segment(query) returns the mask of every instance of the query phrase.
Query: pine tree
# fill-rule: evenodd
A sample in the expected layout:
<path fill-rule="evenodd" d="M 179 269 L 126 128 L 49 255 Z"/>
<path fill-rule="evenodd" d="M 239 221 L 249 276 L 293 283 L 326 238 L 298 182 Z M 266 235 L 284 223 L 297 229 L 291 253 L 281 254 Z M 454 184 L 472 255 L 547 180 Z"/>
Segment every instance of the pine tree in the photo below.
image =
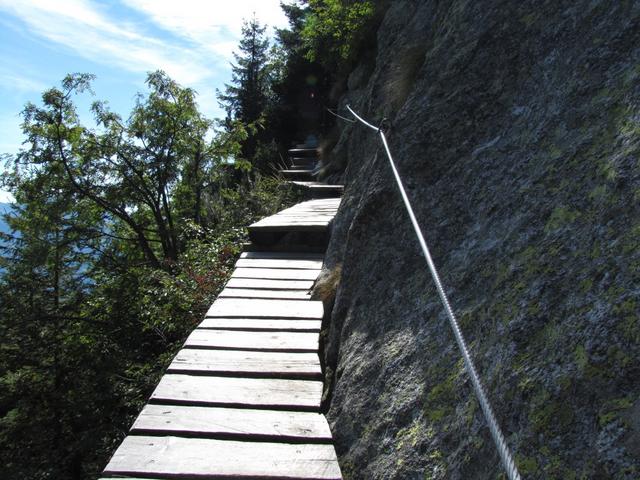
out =
<path fill-rule="evenodd" d="M 227 111 L 226 125 L 230 126 L 233 121 L 239 121 L 246 125 L 251 126 L 248 137 L 243 144 L 242 153 L 246 159 L 255 162 L 254 158 L 258 143 L 261 139 L 259 130 L 262 118 L 268 106 L 270 94 L 269 81 L 269 67 L 268 58 L 269 42 L 265 35 L 266 26 L 261 25 L 254 16 L 250 21 L 245 21 L 242 30 L 242 37 L 239 43 L 239 53 L 234 53 L 235 62 L 232 66 L 232 75 L 231 84 L 225 84 L 225 93 L 217 91 L 220 105 Z M 256 165 L 261 169 L 265 165 Z"/>

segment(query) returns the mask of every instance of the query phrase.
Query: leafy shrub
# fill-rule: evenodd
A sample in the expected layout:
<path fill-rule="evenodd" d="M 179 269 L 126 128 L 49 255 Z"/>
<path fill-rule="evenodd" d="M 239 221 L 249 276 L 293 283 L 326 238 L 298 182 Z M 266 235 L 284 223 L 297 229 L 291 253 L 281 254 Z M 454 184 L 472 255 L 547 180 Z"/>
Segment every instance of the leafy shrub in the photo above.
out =
<path fill-rule="evenodd" d="M 329 71 L 341 63 L 349 64 L 358 50 L 366 36 L 366 27 L 376 11 L 374 5 L 370 0 L 359 1 L 339 0 L 309 0 L 309 10 L 301 34 L 307 58 L 311 61 L 317 61 L 325 66 Z"/>

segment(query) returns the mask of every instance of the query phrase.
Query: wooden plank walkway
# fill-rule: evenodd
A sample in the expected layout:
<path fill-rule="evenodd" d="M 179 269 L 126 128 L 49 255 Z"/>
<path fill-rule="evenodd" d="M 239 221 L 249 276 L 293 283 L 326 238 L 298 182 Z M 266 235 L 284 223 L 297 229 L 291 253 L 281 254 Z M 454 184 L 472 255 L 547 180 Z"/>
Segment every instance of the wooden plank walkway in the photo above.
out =
<path fill-rule="evenodd" d="M 319 198 L 298 204 L 277 214 L 263 219 L 249 226 L 249 234 L 253 247 L 261 250 L 284 251 L 299 251 L 303 249 L 307 251 L 325 252 L 330 234 L 329 226 L 337 211 L 341 198 Z"/>
<path fill-rule="evenodd" d="M 175 357 L 130 431 L 105 468 L 103 478 L 131 478 L 151 480 L 184 479 L 272 479 L 338 480 L 342 478 L 327 421 L 319 412 L 323 386 L 321 367 L 318 354 L 319 334 L 324 313 L 321 302 L 310 300 L 309 291 L 322 266 L 322 254 L 297 252 L 307 246 L 299 242 L 293 252 L 246 252 L 242 254 L 227 285 Z M 311 235 L 328 235 L 329 224 L 338 207 L 339 199 L 305 202 L 252 225 L 253 231 L 305 232 Z M 306 241 L 309 237 L 297 237 L 297 241 Z"/>

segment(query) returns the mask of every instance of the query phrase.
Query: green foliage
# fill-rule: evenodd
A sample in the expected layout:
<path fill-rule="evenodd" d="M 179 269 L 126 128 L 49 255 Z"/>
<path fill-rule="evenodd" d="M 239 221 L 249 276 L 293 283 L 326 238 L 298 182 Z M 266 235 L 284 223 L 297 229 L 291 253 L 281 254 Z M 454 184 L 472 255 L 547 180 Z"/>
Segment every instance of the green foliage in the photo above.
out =
<path fill-rule="evenodd" d="M 254 16 L 250 21 L 245 21 L 242 30 L 242 37 L 239 43 L 239 53 L 234 52 L 235 62 L 232 66 L 232 78 L 230 84 L 226 84 L 224 93 L 217 91 L 220 106 L 226 110 L 227 114 L 225 125 L 230 130 L 234 122 L 240 122 L 247 126 L 247 135 L 242 141 L 242 156 L 260 170 L 267 171 L 269 165 L 262 156 L 256 154 L 259 144 L 265 141 L 264 134 L 264 118 L 271 99 L 271 64 L 268 60 L 269 42 L 265 35 L 266 26 L 261 25 Z"/>
<path fill-rule="evenodd" d="M 312 61 L 318 61 L 330 69 L 336 67 L 336 61 L 349 62 L 357 52 L 360 44 L 363 40 L 365 27 L 374 14 L 375 10 L 373 2 L 369 0 L 360 1 L 338 0 L 308 0 L 309 10 L 301 34 L 307 58 Z"/>
<path fill-rule="evenodd" d="M 149 94 L 140 97 L 126 123 L 97 101 L 93 108 L 99 129 L 91 130 L 81 124 L 72 101 L 75 94 L 90 90 L 91 75 L 66 76 L 61 88 L 46 91 L 41 106 L 30 104 L 25 108 L 23 126 L 28 138 L 27 147 L 8 166 L 2 182 L 18 200 L 13 213 L 6 217 L 12 240 L 2 251 L 0 281 L 0 456 L 3 478 L 48 479 L 81 479 L 96 478 L 156 384 L 161 373 L 226 282 L 247 235 L 243 227 L 260 217 L 271 214 L 299 200 L 299 191 L 272 178 L 245 178 L 249 165 L 241 158 L 242 143 L 249 131 L 242 122 L 232 122 L 225 131 L 211 133 L 212 123 L 198 112 L 194 92 L 181 87 L 160 71 L 148 76 Z"/>

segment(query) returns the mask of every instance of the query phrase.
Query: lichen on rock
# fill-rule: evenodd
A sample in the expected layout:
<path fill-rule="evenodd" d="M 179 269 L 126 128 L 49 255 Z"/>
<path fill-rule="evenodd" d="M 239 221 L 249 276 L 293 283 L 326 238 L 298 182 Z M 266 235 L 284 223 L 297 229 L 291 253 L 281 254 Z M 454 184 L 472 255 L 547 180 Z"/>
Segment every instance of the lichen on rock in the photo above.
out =
<path fill-rule="evenodd" d="M 369 120 L 390 119 L 389 142 L 401 174 L 499 420 L 525 479 L 637 479 L 640 475 L 640 160 L 640 4 L 631 1 L 517 2 L 457 0 L 448 2 L 398 0 L 391 3 L 377 33 L 375 65 L 359 66 L 339 104 L 350 104 Z M 342 123 L 333 155 L 340 160 L 347 189 L 333 232 L 326 261 L 328 269 L 342 263 L 342 273 L 325 338 L 333 388 L 327 409 L 346 479 L 502 479 L 501 467 L 438 299 L 376 135 L 357 125 Z"/>

